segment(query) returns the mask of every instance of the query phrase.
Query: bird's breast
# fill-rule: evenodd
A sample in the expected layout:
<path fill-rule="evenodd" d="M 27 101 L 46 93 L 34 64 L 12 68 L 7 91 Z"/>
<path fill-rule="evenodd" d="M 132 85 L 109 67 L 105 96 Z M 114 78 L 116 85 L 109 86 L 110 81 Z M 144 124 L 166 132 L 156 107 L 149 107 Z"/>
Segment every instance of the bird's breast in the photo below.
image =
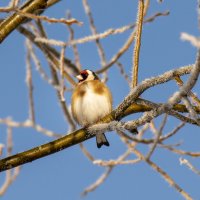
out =
<path fill-rule="evenodd" d="M 88 87 L 86 87 L 85 90 L 82 91 L 82 95 L 78 95 L 75 99 L 74 97 L 72 110 L 73 108 L 73 112 L 78 123 L 82 125 L 82 126 L 86 126 L 92 124 L 96 122 L 107 114 L 111 112 L 112 107 L 112 103 L 109 97 L 110 96 L 105 93 L 96 93 L 92 88 Z"/>

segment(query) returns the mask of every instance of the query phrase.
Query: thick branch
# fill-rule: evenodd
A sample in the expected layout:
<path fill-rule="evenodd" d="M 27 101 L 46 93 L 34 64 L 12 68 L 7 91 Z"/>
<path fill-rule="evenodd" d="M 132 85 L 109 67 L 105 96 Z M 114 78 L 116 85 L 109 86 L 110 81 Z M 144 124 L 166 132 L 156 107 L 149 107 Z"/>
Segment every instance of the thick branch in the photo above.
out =
<path fill-rule="evenodd" d="M 185 74 L 189 74 L 191 72 L 192 68 L 195 65 L 189 65 L 191 66 L 187 66 L 179 68 L 180 69 L 171 70 L 159 76 L 151 78 L 152 79 L 147 79 L 143 81 L 133 89 L 132 90 L 129 95 L 125 98 L 123 102 L 118 106 L 116 114 L 116 118 L 119 118 L 121 114 L 125 110 L 134 102 L 135 102 L 138 97 L 144 92 L 151 87 L 153 87 L 153 86 L 167 82 L 173 79 L 177 76 L 181 76 Z"/>
<path fill-rule="evenodd" d="M 4 171 L 11 168 L 21 165 L 43 157 L 54 153 L 76 144 L 80 143 L 94 136 L 93 134 L 88 134 L 84 129 L 80 129 L 70 134 L 51 142 L 37 147 L 21 153 L 8 157 L 4 159 L 0 160 L 0 171 Z M 181 76 L 182 75 L 187 74 L 191 72 L 192 67 L 182 67 L 182 68 L 172 71 L 170 71 L 171 76 L 165 77 L 164 80 L 166 81 L 162 81 L 161 82 L 162 76 L 155 77 L 150 79 L 147 81 L 140 84 L 138 89 L 143 88 L 143 92 L 144 91 L 148 88 L 162 83 L 170 80 L 177 74 Z M 138 105 L 134 103 L 127 108 L 125 110 L 122 114 L 118 115 L 118 120 L 122 119 L 121 118 L 136 112 L 144 112 L 152 109 L 153 108 L 143 105 Z M 118 108 L 108 115 L 101 120 L 100 123 L 108 123 L 114 120 L 116 120 L 116 112 L 118 113 L 119 112 Z M 173 109 L 183 112 L 187 111 L 187 109 L 182 105 L 175 105 Z M 198 111 L 199 112 L 198 108 L 194 108 Z M 141 90 L 139 92 L 143 93 L 141 91 Z M 148 82 L 149 84 L 146 83 Z"/>
<path fill-rule="evenodd" d="M 55 153 L 64 149 L 82 142 L 95 136 L 91 134 L 87 134 L 87 133 L 84 129 L 80 129 L 70 134 L 53 141 L 37 147 L 29 150 L 0 160 L 0 172 L 3 171 L 7 170 L 26 163 L 31 162 L 35 160 L 46 156 Z M 121 117 L 122 118 L 128 115 L 135 113 L 148 111 L 153 109 L 150 106 L 140 105 L 133 103 L 132 105 L 128 107 Z M 116 110 L 113 111 L 113 112 L 105 117 L 100 121 L 103 123 L 108 123 L 116 119 L 114 118 L 116 111 Z M 174 110 L 181 112 L 188 112 L 186 107 L 180 104 L 173 107 Z M 200 113 L 200 109 L 197 107 L 193 108 L 199 113 Z"/>

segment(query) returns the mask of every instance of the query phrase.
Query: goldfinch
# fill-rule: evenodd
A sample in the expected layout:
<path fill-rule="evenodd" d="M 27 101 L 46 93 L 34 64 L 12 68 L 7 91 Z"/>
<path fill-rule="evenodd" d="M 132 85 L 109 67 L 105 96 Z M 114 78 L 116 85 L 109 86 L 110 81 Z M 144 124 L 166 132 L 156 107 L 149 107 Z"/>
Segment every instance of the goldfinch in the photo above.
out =
<path fill-rule="evenodd" d="M 103 83 L 102 83 L 98 77 L 93 71 L 87 69 L 82 71 L 78 74 L 80 75 L 76 76 L 79 82 L 78 83 L 73 92 L 71 102 L 72 114 L 76 122 L 80 125 L 84 127 L 88 127 L 88 126 L 93 124 L 100 120 L 100 119 L 112 111 L 112 96 L 110 91 L 107 86 Z M 109 143 L 106 138 L 104 133 L 100 134 L 96 134 L 96 139 L 97 147 L 99 148 L 103 145 L 109 146 Z"/>

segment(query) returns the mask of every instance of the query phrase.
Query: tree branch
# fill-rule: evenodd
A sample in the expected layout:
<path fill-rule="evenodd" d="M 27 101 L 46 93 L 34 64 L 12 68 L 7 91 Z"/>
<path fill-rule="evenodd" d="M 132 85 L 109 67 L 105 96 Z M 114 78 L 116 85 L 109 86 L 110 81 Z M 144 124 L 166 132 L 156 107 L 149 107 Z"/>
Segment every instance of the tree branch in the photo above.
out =
<path fill-rule="evenodd" d="M 0 24 L 0 43 L 14 30 L 22 23 L 27 19 L 27 17 L 17 14 L 19 13 L 15 13 L 6 19 L 1 23 Z M 47 6 L 47 1 L 49 0 L 30 0 L 25 3 L 25 4 L 20 7 L 20 10 L 27 13 L 34 13 L 39 10 L 44 10 Z"/>
<path fill-rule="evenodd" d="M 134 49 L 134 54 L 133 59 L 134 59 L 133 63 L 132 76 L 132 88 L 136 87 L 138 82 L 138 77 L 139 61 L 140 49 L 141 43 L 142 29 L 144 14 L 144 0 L 139 0 L 138 3 L 138 8 L 137 21 L 136 40 L 135 46 Z"/>
<path fill-rule="evenodd" d="M 4 171 L 26 163 L 31 162 L 35 160 L 43 157 L 57 152 L 74 145 L 82 142 L 95 136 L 93 135 L 95 134 L 88 134 L 85 129 L 80 129 L 68 135 L 66 135 L 58 139 L 48 143 L 42 145 L 21 153 L 0 160 L 0 171 Z M 174 70 L 169 71 L 171 72 L 166 72 L 165 75 L 170 74 L 161 81 L 161 79 L 163 75 L 149 79 L 143 82 L 138 86 L 135 88 L 139 90 L 139 93 L 146 90 L 146 89 L 161 83 L 166 82 L 173 79 L 173 76 L 179 75 L 179 76 L 190 73 L 192 69 L 191 65 L 186 67 L 184 67 Z M 137 103 L 132 103 L 130 106 L 125 109 L 124 109 L 123 113 L 119 116 L 117 118 L 119 120 L 128 115 L 133 114 L 131 113 L 144 112 L 149 110 L 156 109 L 149 106 L 136 104 Z M 99 123 L 108 123 L 116 119 L 116 113 L 119 113 L 119 106 L 117 109 L 112 111 L 109 115 L 105 116 Z M 188 112 L 185 106 L 183 105 L 174 105 L 173 109 L 179 111 L 184 112 Z M 198 108 L 194 107 L 198 114 L 200 111 Z M 139 89 L 142 88 L 142 90 Z"/>

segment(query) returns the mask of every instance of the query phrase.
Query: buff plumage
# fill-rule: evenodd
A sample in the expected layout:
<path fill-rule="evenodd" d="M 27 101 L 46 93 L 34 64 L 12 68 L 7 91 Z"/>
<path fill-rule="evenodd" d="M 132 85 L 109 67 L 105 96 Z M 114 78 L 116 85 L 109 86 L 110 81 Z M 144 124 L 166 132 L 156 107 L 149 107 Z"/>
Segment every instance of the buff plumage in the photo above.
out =
<path fill-rule="evenodd" d="M 74 118 L 77 123 L 84 127 L 88 127 L 88 126 L 93 124 L 100 120 L 100 119 L 112 111 L 112 96 L 110 91 L 106 85 L 100 81 L 98 77 L 93 71 L 89 70 L 83 70 L 77 77 L 79 81 L 79 82 L 73 92 L 72 97 L 72 104 L 71 102 L 72 109 L 72 113 Z M 106 138 L 104 133 L 100 133 L 102 134 L 97 134 L 96 137 L 97 147 L 99 148 L 103 145 L 109 146 L 109 143 Z"/>

